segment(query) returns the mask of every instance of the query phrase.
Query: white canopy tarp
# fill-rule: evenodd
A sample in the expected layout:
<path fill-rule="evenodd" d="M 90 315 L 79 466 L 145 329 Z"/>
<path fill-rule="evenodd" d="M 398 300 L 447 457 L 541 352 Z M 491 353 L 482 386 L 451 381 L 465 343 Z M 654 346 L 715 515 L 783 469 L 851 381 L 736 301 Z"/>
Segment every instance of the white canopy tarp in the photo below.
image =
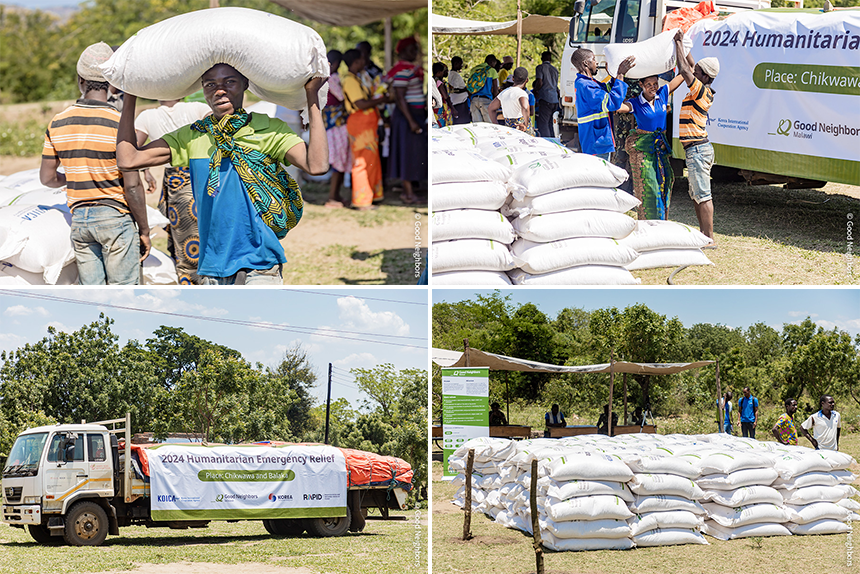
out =
<path fill-rule="evenodd" d="M 517 21 L 493 22 L 468 20 L 431 14 L 432 34 L 461 35 L 517 35 Z M 522 34 L 563 33 L 569 32 L 570 17 L 547 16 L 532 14 L 522 18 Z"/>
<path fill-rule="evenodd" d="M 271 0 L 290 10 L 300 17 L 335 26 L 359 26 L 382 20 L 402 13 L 409 12 L 428 7 L 428 0 Z"/>
<path fill-rule="evenodd" d="M 488 367 L 492 370 L 503 371 L 537 372 L 552 373 L 610 373 L 610 363 L 593 365 L 573 366 L 553 365 L 485 352 L 469 347 L 469 367 Z M 640 375 L 668 375 L 713 364 L 715 361 L 700 361 L 689 363 L 636 363 L 619 361 L 612 364 L 611 371 L 615 373 L 626 373 Z M 466 352 L 461 352 L 432 348 L 432 361 L 442 367 L 466 367 Z"/>

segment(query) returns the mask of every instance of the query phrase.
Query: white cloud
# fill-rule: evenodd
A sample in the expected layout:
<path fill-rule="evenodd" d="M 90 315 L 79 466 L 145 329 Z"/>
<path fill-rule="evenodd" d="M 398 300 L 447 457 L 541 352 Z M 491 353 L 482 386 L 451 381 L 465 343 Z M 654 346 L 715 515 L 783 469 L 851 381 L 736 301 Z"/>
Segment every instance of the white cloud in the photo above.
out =
<path fill-rule="evenodd" d="M 255 316 L 247 318 L 250 321 L 263 325 L 267 325 L 281 327 L 285 327 L 291 325 L 286 322 L 281 323 L 277 323 L 265 320 L 264 321 L 262 317 Z M 262 326 L 254 326 L 249 328 L 249 330 L 260 332 L 268 332 L 273 330 Z"/>
<path fill-rule="evenodd" d="M 7 308 L 4 312 L 4 315 L 11 316 L 27 316 L 37 314 L 46 317 L 50 314 L 45 308 L 41 307 L 30 308 L 23 305 L 16 305 Z"/>
<path fill-rule="evenodd" d="M 220 317 L 228 314 L 229 310 L 216 307 L 208 307 L 204 305 L 183 300 L 182 296 L 185 295 L 185 299 L 194 299 L 189 291 L 177 288 L 160 288 L 147 290 L 135 289 L 80 289 L 64 292 L 63 297 L 108 305 L 114 305 L 151 311 L 183 313 L 200 315 L 208 317 Z M 122 310 L 104 307 L 99 309 L 108 313 L 122 312 Z"/>
<path fill-rule="evenodd" d="M 44 326 L 42 330 L 43 332 L 47 332 L 48 327 L 54 327 L 58 331 L 64 332 L 69 334 L 74 332 L 77 329 L 73 327 L 69 327 L 58 321 L 51 321 Z"/>
<path fill-rule="evenodd" d="M 857 334 L 860 330 L 860 319 L 842 320 L 831 321 L 825 319 L 821 319 L 814 322 L 819 326 L 827 330 L 831 330 L 836 327 L 840 330 L 846 331 L 852 334 Z"/>
<path fill-rule="evenodd" d="M 398 335 L 399 336 L 409 336 L 410 326 L 399 316 L 394 312 L 390 311 L 376 312 L 372 311 L 365 301 L 353 296 L 338 298 L 339 317 L 345 329 L 351 329 Z"/>
<path fill-rule="evenodd" d="M 809 317 L 814 318 L 819 316 L 819 315 L 815 313 L 811 313 L 803 311 L 790 311 L 789 310 L 788 315 L 792 317 L 802 317 L 804 318 Z"/>
<path fill-rule="evenodd" d="M 353 353 L 341 359 L 333 361 L 333 365 L 344 367 L 351 367 L 349 368 L 367 366 L 371 367 L 376 366 L 379 362 L 375 356 L 371 353 L 364 352 L 362 353 Z"/>

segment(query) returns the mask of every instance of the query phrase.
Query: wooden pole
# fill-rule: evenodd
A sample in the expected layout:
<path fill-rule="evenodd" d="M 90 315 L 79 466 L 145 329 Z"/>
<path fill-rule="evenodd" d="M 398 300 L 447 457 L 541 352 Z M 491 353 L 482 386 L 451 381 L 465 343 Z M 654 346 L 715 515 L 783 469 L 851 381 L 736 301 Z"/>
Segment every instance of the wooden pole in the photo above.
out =
<path fill-rule="evenodd" d="M 536 574 L 544 574 L 544 566 L 540 531 L 537 507 L 537 491 L 538 463 L 537 459 L 533 459 L 531 467 L 530 496 L 530 503 L 531 519 L 533 531 L 533 545 L 535 553 L 536 565 Z"/>
<path fill-rule="evenodd" d="M 510 396 L 509 394 L 508 379 L 509 371 L 505 371 L 504 374 L 505 379 L 506 395 L 506 417 L 508 425 L 512 424 L 511 423 L 509 411 Z"/>
<path fill-rule="evenodd" d="M 391 18 L 386 18 L 384 21 L 384 69 L 388 70 L 392 67 L 393 61 L 392 52 L 393 48 L 392 35 L 392 25 Z"/>
<path fill-rule="evenodd" d="M 612 405 L 613 401 L 614 381 L 614 353 L 611 354 L 610 369 L 610 383 L 608 411 L 607 426 L 608 432 L 608 436 L 613 436 L 612 417 Z"/>
<path fill-rule="evenodd" d="M 716 384 L 718 393 L 717 398 L 718 432 L 723 432 L 723 406 L 720 401 L 722 396 L 720 380 L 719 375 L 719 364 L 718 359 L 715 364 L 716 366 Z"/>
<path fill-rule="evenodd" d="M 466 368 L 470 367 L 469 346 L 468 339 L 464 339 L 463 341 L 464 345 L 465 365 Z"/>
<path fill-rule="evenodd" d="M 516 62 L 515 66 L 520 67 L 521 56 L 522 40 L 522 21 L 521 0 L 517 0 L 517 45 Z"/>
<path fill-rule="evenodd" d="M 465 512 L 463 528 L 463 541 L 468 540 L 472 538 L 472 534 L 470 530 L 471 524 L 471 520 L 472 506 L 471 502 L 472 484 L 472 472 L 474 461 L 474 449 L 470 449 L 468 454 L 466 472 L 465 497 L 465 502 L 464 506 Z"/>
<path fill-rule="evenodd" d="M 627 401 L 628 392 L 627 389 L 627 373 L 623 373 L 623 406 L 624 418 L 622 424 L 626 425 L 627 423 L 628 412 Z"/>

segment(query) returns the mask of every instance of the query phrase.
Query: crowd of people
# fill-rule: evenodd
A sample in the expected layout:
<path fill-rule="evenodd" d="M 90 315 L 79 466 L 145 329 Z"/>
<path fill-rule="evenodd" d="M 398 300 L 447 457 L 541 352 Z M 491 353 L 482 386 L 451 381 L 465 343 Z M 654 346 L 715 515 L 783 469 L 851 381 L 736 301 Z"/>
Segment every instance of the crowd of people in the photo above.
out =
<path fill-rule="evenodd" d="M 420 203 L 412 183 L 427 181 L 427 107 L 419 43 L 412 36 L 397 43 L 397 63 L 386 73 L 372 61 L 370 43 L 362 42 L 344 54 L 329 52 L 331 78 L 313 78 L 306 83 L 308 143 L 282 120 L 244 110 L 244 98 L 250 82 L 241 72 L 226 64 L 216 64 L 200 77 L 204 103 L 166 100 L 136 116 L 136 96 L 111 87 L 99 66 L 111 57 L 115 49 L 101 41 L 84 49 L 76 65 L 81 99 L 52 119 L 46 131 L 39 177 L 45 187 L 66 187 L 71 216 L 71 234 L 80 285 L 139 285 L 142 263 L 152 248 L 144 193 L 153 193 L 158 187 L 148 168 L 166 165 L 158 208 L 168 220 L 168 246 L 180 284 L 227 285 L 282 285 L 285 256 L 281 241 L 303 216 L 303 200 L 297 183 L 285 168 L 291 165 L 312 176 L 333 172 L 327 206 L 369 209 L 384 199 L 383 176 L 402 181 L 402 203 Z M 340 194 L 346 172 L 351 173 L 352 191 L 350 199 L 342 201 Z M 327 80 L 330 88 L 328 100 L 321 105 L 317 93 Z M 380 154 L 380 133 L 388 153 Z M 382 110 L 390 103 L 390 114 Z"/>
<path fill-rule="evenodd" d="M 667 220 L 674 177 L 669 160 L 671 151 L 665 132 L 671 94 L 684 83 L 688 89 L 679 114 L 680 124 L 679 139 L 685 150 L 690 195 L 694 202 L 700 231 L 713 240 L 713 204 L 710 186 L 710 174 L 714 159 L 714 151 L 707 134 L 707 114 L 714 98 L 713 82 L 719 72 L 719 61 L 712 56 L 695 62 L 690 54 L 683 51 L 683 33 L 679 30 L 674 38 L 678 75 L 666 77 L 662 88 L 657 75 L 639 79 L 640 94 L 630 97 L 624 77 L 635 65 L 635 55 L 621 61 L 614 77 L 598 80 L 598 60 L 591 50 L 580 48 L 573 52 L 570 62 L 577 72 L 575 82 L 575 105 L 581 151 L 610 162 L 616 152 L 615 114 L 632 114 L 637 127 L 625 138 L 624 151 L 628 154 L 633 193 L 641 202 L 638 213 L 640 219 Z M 559 109 L 558 69 L 553 66 L 551 52 L 543 52 L 529 90 L 529 71 L 521 66 L 512 71 L 513 59 L 507 56 L 500 60 L 491 54 L 464 75 L 462 57 L 452 57 L 450 73 L 443 62 L 434 63 L 434 121 L 437 126 L 475 122 L 500 123 L 540 137 L 559 138 L 553 117 Z"/>

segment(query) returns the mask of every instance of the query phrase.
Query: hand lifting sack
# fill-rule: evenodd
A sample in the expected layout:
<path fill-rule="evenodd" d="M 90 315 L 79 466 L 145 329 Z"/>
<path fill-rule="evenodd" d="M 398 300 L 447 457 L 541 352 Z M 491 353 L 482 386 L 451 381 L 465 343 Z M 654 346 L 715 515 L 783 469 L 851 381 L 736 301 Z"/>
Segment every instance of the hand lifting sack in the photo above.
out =
<path fill-rule="evenodd" d="M 9 206 L 0 208 L 0 261 L 4 261 L 24 271 L 42 274 L 46 284 L 52 285 L 56 284 L 64 267 L 75 259 L 73 247 L 70 236 L 71 230 L 70 225 L 71 215 L 60 210 L 39 206 L 25 205 L 23 206 Z"/>
<path fill-rule="evenodd" d="M 6 286 L 13 285 L 47 285 L 42 273 L 32 273 L 21 269 L 9 263 L 0 261 L 0 285 Z M 55 285 L 74 285 L 78 284 L 78 271 L 76 262 L 73 261 L 65 266 L 60 273 Z"/>
<path fill-rule="evenodd" d="M 704 519 L 700 516 L 688 511 L 676 510 L 675 511 L 655 512 L 640 514 L 629 520 L 632 535 L 636 536 L 655 529 L 678 528 L 697 530 L 701 528 L 704 523 Z"/>
<path fill-rule="evenodd" d="M 600 453 L 576 453 L 572 454 L 556 457 L 539 462 L 539 469 L 541 476 L 548 476 L 558 482 L 569 480 L 600 480 L 622 482 L 627 482 L 633 478 L 633 473 L 623 461 L 616 457 Z"/>
<path fill-rule="evenodd" d="M 534 215 L 516 219 L 512 222 L 513 228 L 521 238 L 540 243 L 547 243 L 567 239 L 582 237 L 598 237 L 620 239 L 626 236 L 635 228 L 636 220 L 622 213 L 600 210 L 583 210 L 554 213 L 543 215 Z"/>
<path fill-rule="evenodd" d="M 142 29 L 122 44 L 108 61 L 100 66 L 108 82 L 121 90 L 140 97 L 163 100 L 180 99 L 199 90 L 203 73 L 218 63 L 228 64 L 248 78 L 250 91 L 261 99 L 296 110 L 306 107 L 307 101 L 304 85 L 312 78 L 329 76 L 330 70 L 323 41 L 314 30 L 297 22 L 265 12 L 239 7 L 200 10 L 175 16 Z M 325 83 L 319 92 L 319 102 L 326 102 L 328 87 Z"/>
<path fill-rule="evenodd" d="M 513 284 L 520 285 L 638 285 L 642 282 L 622 267 L 603 265 L 582 265 L 542 274 L 530 274 L 520 269 L 516 269 L 507 273 Z"/>
<path fill-rule="evenodd" d="M 705 490 L 702 501 L 710 501 L 724 506 L 733 507 L 738 507 L 751 504 L 768 503 L 779 505 L 783 505 L 783 498 L 779 491 L 772 487 L 760 485 L 743 486 L 733 490 Z"/>
<path fill-rule="evenodd" d="M 639 252 L 639 257 L 625 268 L 631 271 L 660 268 L 673 268 L 685 266 L 699 266 L 714 265 L 702 251 L 698 249 L 661 249 L 651 251 Z"/>
<path fill-rule="evenodd" d="M 578 551 L 601 550 L 628 550 L 634 548 L 635 544 L 632 539 L 626 537 L 617 539 L 603 538 L 582 539 L 578 538 L 558 538 L 550 532 L 546 532 L 542 537 L 542 543 L 544 547 L 554 551 Z"/>
<path fill-rule="evenodd" d="M 825 519 L 805 524 L 796 524 L 791 522 L 786 525 L 793 535 L 807 535 L 834 534 L 851 532 L 852 528 L 850 525 L 838 520 L 828 519 Z"/>
<path fill-rule="evenodd" d="M 581 521 L 565 521 L 557 523 L 550 519 L 539 519 L 539 525 L 542 532 L 546 531 L 552 533 L 554 537 L 561 539 L 614 539 L 630 537 L 631 529 L 626 520 L 604 519 Z"/>
<path fill-rule="evenodd" d="M 433 186 L 440 183 L 491 181 L 507 182 L 512 172 L 511 168 L 488 159 L 476 151 L 464 150 L 432 150 L 431 157 L 433 162 L 432 177 Z"/>
<path fill-rule="evenodd" d="M 785 505 L 790 514 L 790 521 L 796 524 L 806 524 L 820 520 L 827 519 L 837 520 L 843 522 L 847 520 L 851 515 L 852 511 L 835 503 L 827 502 L 820 502 L 804 505 Z"/>
<path fill-rule="evenodd" d="M 595 495 L 614 495 L 619 497 L 627 502 L 631 502 L 635 499 L 633 494 L 624 482 L 607 481 L 575 480 L 562 482 L 551 480 L 547 487 L 544 489 L 547 499 L 554 499 L 559 502 L 572 498 Z"/>
<path fill-rule="evenodd" d="M 670 248 L 676 249 L 685 248 L 699 248 L 713 244 L 713 240 L 706 236 L 696 229 L 684 224 L 672 221 L 650 220 L 637 221 L 637 228 L 623 241 L 638 252 Z"/>
<path fill-rule="evenodd" d="M 619 497 L 611 495 L 596 495 L 588 497 L 573 498 L 557 504 L 545 507 L 547 516 L 556 522 L 560 522 L 576 520 L 585 520 L 612 519 L 625 520 L 633 516 L 624 500 Z"/>
<path fill-rule="evenodd" d="M 750 505 L 733 508 L 713 503 L 704 503 L 704 507 L 708 512 L 708 517 L 722 526 L 732 528 L 763 522 L 773 522 L 780 523 L 787 522 L 790 518 L 790 513 L 785 507 L 767 503 Z"/>
<path fill-rule="evenodd" d="M 461 271 L 507 271 L 513 269 L 516 265 L 506 245 L 495 241 L 484 239 L 463 239 L 449 241 L 433 242 L 431 248 L 431 261 L 434 272 Z"/>
<path fill-rule="evenodd" d="M 675 457 L 656 455 L 640 455 L 625 459 L 626 464 L 636 473 L 667 474 L 677 475 L 690 479 L 697 478 L 700 474 L 700 470 L 689 461 Z"/>
<path fill-rule="evenodd" d="M 626 266 L 638 257 L 638 252 L 619 244 L 615 239 L 586 237 L 562 240 L 548 243 L 539 243 L 523 239 L 516 240 L 511 247 L 511 253 L 516 266 L 529 273 L 536 274 L 546 273 L 580 265 L 597 264 L 595 265 Z"/>
<path fill-rule="evenodd" d="M 497 181 L 485 181 L 465 183 L 457 182 L 438 184 L 432 185 L 432 206 L 434 211 L 443 211 L 457 209 L 499 210 L 505 203 L 509 196 L 505 183 Z"/>
<path fill-rule="evenodd" d="M 435 211 L 432 215 L 432 236 L 433 242 L 460 239 L 489 239 L 506 245 L 515 241 L 516 235 L 513 228 L 506 218 L 496 211 L 472 209 L 459 209 L 461 210 Z"/>
<path fill-rule="evenodd" d="M 501 210 L 507 216 L 517 216 L 521 218 L 530 215 L 542 215 L 583 209 L 604 210 L 622 213 L 635 209 L 641 202 L 633 196 L 621 190 L 603 187 L 580 187 L 564 189 L 533 197 L 528 197 L 521 200 L 514 199 Z"/>
<path fill-rule="evenodd" d="M 666 546 L 688 544 L 701 544 L 705 545 L 709 544 L 702 534 L 693 529 L 681 528 L 661 528 L 651 530 L 639 535 L 634 536 L 633 540 L 637 547 L 645 547 Z"/>
<path fill-rule="evenodd" d="M 713 520 L 706 520 L 705 524 L 703 528 L 703 532 L 719 540 L 729 540 L 750 537 L 789 536 L 792 534 L 784 525 L 771 522 L 767 522 L 751 524 L 735 528 L 725 527 L 721 526 Z"/>
<path fill-rule="evenodd" d="M 511 281 L 505 273 L 488 271 L 457 271 L 439 273 L 433 272 L 431 282 L 433 286 L 450 285 L 475 285 L 498 286 L 512 285 Z"/>
<path fill-rule="evenodd" d="M 682 496 L 692 500 L 700 500 L 704 495 L 703 491 L 690 479 L 685 477 L 668 474 L 635 474 L 633 479 L 629 485 L 631 491 L 638 495 L 669 495 Z"/>
<path fill-rule="evenodd" d="M 711 474 L 697 478 L 697 484 L 704 489 L 727 490 L 733 490 L 742 486 L 759 485 L 770 486 L 776 479 L 778 475 L 776 471 L 772 468 L 752 468 L 733 472 L 726 474 Z"/>
<path fill-rule="evenodd" d="M 562 189 L 587 186 L 616 188 L 628 179 L 628 175 L 625 170 L 595 156 L 579 153 L 574 153 L 555 156 L 529 163 L 517 168 L 510 177 L 509 186 L 515 199 L 536 196 Z"/>
<path fill-rule="evenodd" d="M 614 44 L 609 44 L 604 47 L 607 73 L 611 76 L 617 76 L 618 67 L 623 60 L 631 55 L 635 56 L 635 64 L 624 77 L 631 78 L 643 78 L 653 75 L 658 75 L 671 70 L 676 67 L 676 54 L 674 38 L 677 30 L 667 30 L 647 40 L 634 43 Z M 692 47 L 692 38 L 686 34 L 683 39 L 684 57 Z"/>

